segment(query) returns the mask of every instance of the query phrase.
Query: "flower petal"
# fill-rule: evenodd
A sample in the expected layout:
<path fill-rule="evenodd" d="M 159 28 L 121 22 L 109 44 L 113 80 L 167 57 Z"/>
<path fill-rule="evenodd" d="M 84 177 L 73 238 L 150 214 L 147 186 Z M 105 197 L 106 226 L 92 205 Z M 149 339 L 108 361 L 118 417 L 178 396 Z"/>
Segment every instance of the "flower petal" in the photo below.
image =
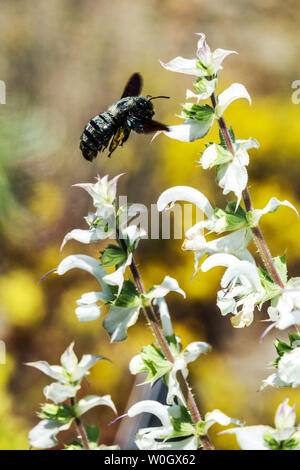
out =
<path fill-rule="evenodd" d="M 60 360 L 63 367 L 68 373 L 68 374 L 72 375 L 73 371 L 77 368 L 78 362 L 77 356 L 76 355 L 73 350 L 74 346 L 74 342 L 72 342 L 68 348 L 66 350 L 61 356 Z"/>
<path fill-rule="evenodd" d="M 287 387 L 290 385 L 285 382 L 282 381 L 279 377 L 278 373 L 274 373 L 270 375 L 267 378 L 262 381 L 262 386 L 261 384 L 260 390 L 262 390 L 268 386 L 277 387 Z"/>
<path fill-rule="evenodd" d="M 29 362 L 25 364 L 28 366 L 33 367 L 39 370 L 45 374 L 56 380 L 60 382 L 65 382 L 65 377 L 63 373 L 63 369 L 61 366 L 55 365 L 51 366 L 45 361 L 37 361 L 35 362 Z"/>
<path fill-rule="evenodd" d="M 51 448 L 57 445 L 58 443 L 56 436 L 59 432 L 65 430 L 69 429 L 72 423 L 72 419 L 69 423 L 62 423 L 57 421 L 51 420 L 41 420 L 29 433 L 29 442 L 32 447 L 39 449 L 46 449 Z"/>
<path fill-rule="evenodd" d="M 190 75 L 199 76 L 205 76 L 205 73 L 201 70 L 196 67 L 197 60 L 195 59 L 186 59 L 180 56 L 179 56 L 166 63 L 159 61 L 160 63 L 164 68 L 173 72 L 177 72 Z"/>
<path fill-rule="evenodd" d="M 296 419 L 295 406 L 292 407 L 288 405 L 289 399 L 287 398 L 281 403 L 277 409 L 275 416 L 275 426 L 277 430 L 282 430 L 286 428 L 293 428 L 295 424 Z"/>
<path fill-rule="evenodd" d="M 67 242 L 72 239 L 80 242 L 85 244 L 94 243 L 107 238 L 107 233 L 105 233 L 94 228 L 93 229 L 85 230 L 79 229 L 75 229 L 66 234 L 61 245 L 60 250 L 61 252 Z"/>
<path fill-rule="evenodd" d="M 206 433 L 210 427 L 216 423 L 217 423 L 223 426 L 227 426 L 232 422 L 231 418 L 219 410 L 217 409 L 216 409 L 211 412 L 206 413 L 205 416 L 205 421 L 206 423 L 205 428 Z"/>
<path fill-rule="evenodd" d="M 203 235 L 199 234 L 190 239 L 185 239 L 181 249 L 195 252 L 195 267 L 196 269 L 201 258 L 206 254 L 210 255 L 219 254 L 234 254 L 237 258 L 242 260 L 244 259 L 250 262 L 254 263 L 254 259 L 250 253 L 246 248 L 252 239 L 252 235 L 250 229 L 241 229 L 227 235 L 225 235 L 214 240 L 207 242 Z"/>
<path fill-rule="evenodd" d="M 79 417 L 91 409 L 97 406 L 104 405 L 109 407 L 113 410 L 116 415 L 117 411 L 113 402 L 110 395 L 100 396 L 92 395 L 88 395 L 90 396 L 86 396 L 78 401 L 74 408 L 75 413 L 77 417 Z"/>
<path fill-rule="evenodd" d="M 158 211 L 164 211 L 168 206 L 172 206 L 175 202 L 180 201 L 184 201 L 189 202 L 194 204 L 205 213 L 208 218 L 214 214 L 214 211 L 208 199 L 199 191 L 191 187 L 185 186 L 175 186 L 164 191 L 160 196 L 157 202 L 157 207 Z"/>
<path fill-rule="evenodd" d="M 63 384 L 56 382 L 54 382 L 44 388 L 44 393 L 45 397 L 49 400 L 52 400 L 55 404 L 61 403 L 68 399 L 68 398 L 75 397 L 77 392 L 80 388 L 80 386 L 79 385 L 75 386 L 67 384 Z"/>
<path fill-rule="evenodd" d="M 138 432 L 135 438 L 135 442 L 139 450 L 151 450 L 160 451 L 164 450 L 169 451 L 185 450 L 183 451 L 197 450 L 200 446 L 199 439 L 197 436 L 193 436 L 183 439 L 176 441 L 165 441 L 159 442 L 152 438 L 142 434 Z"/>
<path fill-rule="evenodd" d="M 153 138 L 154 139 L 158 134 L 162 132 L 170 138 L 184 142 L 192 142 L 199 139 L 203 138 L 207 134 L 211 127 L 213 123 L 214 119 L 213 113 L 210 119 L 203 121 L 199 121 L 190 119 L 186 120 L 183 124 L 171 126 L 168 127 L 168 131 L 158 131 Z"/>
<path fill-rule="evenodd" d="M 106 274 L 103 278 L 106 284 L 114 286 L 118 286 L 118 294 L 116 295 L 119 295 L 122 289 L 124 282 L 124 277 L 127 267 L 131 264 L 132 260 L 132 253 L 130 253 L 127 258 L 125 262 L 120 267 L 110 274 Z"/>
<path fill-rule="evenodd" d="M 99 306 L 95 303 L 100 300 L 106 303 L 107 296 L 102 292 L 89 292 L 82 295 L 82 297 L 75 302 L 80 306 L 76 308 L 75 312 L 77 316 L 79 321 L 83 322 L 95 320 L 99 318 L 101 314 L 101 310 Z"/>
<path fill-rule="evenodd" d="M 103 290 L 103 293 L 107 295 L 107 300 L 111 300 L 112 296 L 110 289 L 103 280 L 103 278 L 107 273 L 106 271 L 100 264 L 96 259 L 86 255 L 71 255 L 64 259 L 59 265 L 56 270 L 57 274 L 62 275 L 72 269 L 76 268 L 84 270 L 91 274 L 97 279 Z"/>
<path fill-rule="evenodd" d="M 283 330 L 288 328 L 293 325 L 299 325 L 300 323 L 300 309 L 295 309 L 297 310 L 289 311 L 291 312 L 288 311 L 280 316 L 280 318 L 277 322 L 276 325 L 278 329 Z M 268 312 L 269 314 L 269 309 L 272 307 L 269 307 Z"/>
<path fill-rule="evenodd" d="M 103 359 L 108 360 L 107 358 L 101 355 L 88 354 L 84 354 L 81 359 L 78 365 L 79 368 L 86 373 L 94 364 Z"/>
<path fill-rule="evenodd" d="M 170 291 L 176 292 L 180 294 L 185 298 L 185 292 L 180 288 L 178 283 L 177 280 L 169 276 L 165 276 L 165 277 L 162 283 L 153 287 L 146 296 L 146 297 L 151 299 L 156 298 L 161 298 L 166 296 Z"/>
<path fill-rule="evenodd" d="M 145 369 L 145 365 L 143 360 L 140 354 L 138 354 L 131 359 L 129 365 L 129 369 L 131 373 L 131 374 L 136 375 L 139 373 L 143 372 Z"/>
<path fill-rule="evenodd" d="M 254 148 L 258 149 L 260 147 L 259 142 L 255 139 L 251 137 L 249 139 L 245 140 L 241 140 L 237 139 L 235 142 L 235 147 L 236 145 L 237 150 L 241 147 L 242 147 L 246 150 L 248 150 Z"/>
<path fill-rule="evenodd" d="M 137 403 L 130 407 L 128 411 L 128 416 L 133 417 L 141 413 L 150 413 L 154 415 L 159 419 L 162 424 L 162 426 L 169 427 L 171 423 L 170 422 L 170 418 L 168 412 L 168 407 L 154 400 L 145 400 Z"/>
<path fill-rule="evenodd" d="M 229 267 L 234 264 L 239 262 L 239 260 L 236 256 L 229 254 L 224 253 L 220 253 L 218 254 L 214 254 L 209 257 L 203 262 L 201 266 L 201 271 L 206 272 L 211 269 L 218 266 Z"/>
<path fill-rule="evenodd" d="M 93 202 L 96 207 L 101 207 L 104 205 L 110 205 L 114 203 L 116 196 L 117 187 L 117 183 L 120 177 L 126 173 L 121 173 L 123 174 L 118 175 L 114 178 L 108 182 L 108 175 L 101 178 L 98 175 L 96 184 L 89 183 L 83 184 L 77 184 L 73 185 L 73 186 L 82 188 L 87 191 L 92 198 L 93 198 Z"/>
<path fill-rule="evenodd" d="M 218 103 L 215 109 L 217 119 L 221 117 L 228 106 L 235 100 L 240 98 L 244 98 L 248 100 L 251 105 L 251 99 L 249 94 L 244 85 L 237 83 L 233 83 L 230 87 L 223 91 L 218 97 Z"/>
<path fill-rule="evenodd" d="M 94 304 L 90 305 L 80 306 L 75 309 L 75 313 L 77 317 L 80 322 L 85 322 L 94 321 L 98 319 L 101 315 L 101 311 L 100 307 L 96 304 Z"/>
<path fill-rule="evenodd" d="M 217 85 L 217 80 L 216 78 L 211 80 L 205 79 L 207 78 L 203 78 L 200 80 L 196 80 L 198 81 L 194 84 L 195 90 L 196 88 L 197 93 L 194 92 L 188 89 L 186 91 L 186 99 L 196 98 L 198 104 L 200 100 L 208 99 L 212 94 L 215 90 Z"/>
<path fill-rule="evenodd" d="M 162 326 L 162 329 L 165 337 L 169 337 L 173 335 L 174 333 L 170 316 L 167 303 L 166 302 L 164 298 L 159 298 L 155 299 L 154 304 L 158 306 L 160 318 Z"/>
<path fill-rule="evenodd" d="M 267 204 L 264 209 L 258 210 L 254 210 L 252 213 L 252 223 L 253 225 L 257 225 L 261 217 L 262 216 L 268 213 L 274 213 L 281 206 L 285 206 L 290 208 L 295 211 L 299 218 L 299 214 L 296 208 L 290 202 L 286 200 L 282 201 L 278 200 L 276 197 L 272 197 Z"/>
<path fill-rule="evenodd" d="M 167 378 L 168 393 L 167 394 L 166 401 L 168 405 L 175 405 L 175 397 L 187 408 L 186 398 L 183 393 L 181 386 L 178 380 L 177 375 L 178 371 L 181 371 L 183 376 L 186 378 L 188 374 L 188 370 L 186 366 L 187 365 L 184 357 L 185 356 L 181 355 L 176 358 L 174 363 L 172 364 L 172 368 L 168 374 L 166 378 Z"/>
<path fill-rule="evenodd" d="M 221 284 L 221 288 L 226 288 L 232 280 L 236 277 L 245 276 L 251 284 L 255 292 L 261 292 L 262 288 L 260 278 L 256 266 L 255 266 L 247 261 L 239 261 L 229 267 L 226 271 L 222 279 Z"/>
<path fill-rule="evenodd" d="M 208 344 L 204 342 L 197 341 L 189 344 L 184 350 L 182 354 L 184 358 L 186 363 L 189 363 L 195 361 L 201 354 L 205 354 L 211 350 L 211 346 Z"/>
<path fill-rule="evenodd" d="M 132 307 L 121 307 L 113 305 L 111 306 L 109 314 L 105 318 L 103 322 L 103 327 L 107 330 L 111 337 L 111 342 L 115 342 L 122 341 L 127 338 L 127 329 L 131 326 L 135 324 L 138 318 L 139 313 L 141 306 L 137 305 Z"/>
<path fill-rule="evenodd" d="M 233 155 L 229 151 L 225 149 L 221 146 L 216 144 L 210 144 L 205 150 L 202 155 L 201 160 L 201 165 L 203 169 L 209 169 L 213 167 L 213 166 L 220 165 L 226 163 L 227 163 L 233 160 Z"/>
<path fill-rule="evenodd" d="M 222 68 L 221 65 L 225 58 L 229 55 L 233 54 L 237 54 L 237 52 L 232 50 L 226 50 L 219 48 L 213 52 L 213 66 L 214 68 L 213 73 L 216 73 Z"/>
<path fill-rule="evenodd" d="M 122 234 L 123 238 L 127 239 L 128 243 L 127 245 L 132 249 L 136 249 L 139 241 L 142 238 L 146 237 L 147 235 L 146 231 L 142 228 L 134 224 L 132 224 L 122 230 Z M 128 209 L 128 214 L 129 218 L 131 216 L 130 211 L 131 208 L 132 210 L 132 206 Z M 135 210 L 134 215 L 137 214 Z"/>
<path fill-rule="evenodd" d="M 200 36 L 200 38 L 197 44 L 197 56 L 202 64 L 206 67 L 211 66 L 212 56 L 211 50 L 206 41 L 206 35 L 203 33 L 197 33 L 195 34 Z"/>
<path fill-rule="evenodd" d="M 223 194 L 226 195 L 233 191 L 237 198 L 236 206 L 238 207 L 241 199 L 243 190 L 246 188 L 248 180 L 248 174 L 244 164 L 242 164 L 238 158 L 234 158 L 233 161 L 224 164 L 217 167 L 217 182 L 219 186 L 223 189 Z"/>
<path fill-rule="evenodd" d="M 255 426 L 250 426 L 246 427 L 234 428 L 222 432 L 222 434 L 235 434 L 237 439 L 238 443 L 243 450 L 270 450 L 264 440 L 264 435 L 268 434 L 275 430 L 269 426 L 259 425 Z"/>
<path fill-rule="evenodd" d="M 300 348 L 295 348 L 289 353 L 285 353 L 280 359 L 278 366 L 278 374 L 280 379 L 284 382 L 289 384 L 293 387 L 300 387 Z"/>

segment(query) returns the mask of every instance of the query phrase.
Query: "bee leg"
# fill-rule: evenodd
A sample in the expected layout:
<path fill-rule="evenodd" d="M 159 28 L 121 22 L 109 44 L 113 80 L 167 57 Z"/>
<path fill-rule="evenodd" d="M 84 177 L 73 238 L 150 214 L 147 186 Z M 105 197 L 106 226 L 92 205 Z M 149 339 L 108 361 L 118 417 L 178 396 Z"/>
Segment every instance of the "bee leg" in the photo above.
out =
<path fill-rule="evenodd" d="M 118 146 L 122 143 L 126 128 L 119 128 L 114 135 L 111 141 L 109 148 L 109 152 L 108 157 L 112 156 L 111 155 Z M 128 136 L 127 137 L 128 139 Z"/>
<path fill-rule="evenodd" d="M 123 146 L 124 143 L 128 140 L 131 130 L 130 128 L 124 128 L 124 134 L 120 145 Z"/>

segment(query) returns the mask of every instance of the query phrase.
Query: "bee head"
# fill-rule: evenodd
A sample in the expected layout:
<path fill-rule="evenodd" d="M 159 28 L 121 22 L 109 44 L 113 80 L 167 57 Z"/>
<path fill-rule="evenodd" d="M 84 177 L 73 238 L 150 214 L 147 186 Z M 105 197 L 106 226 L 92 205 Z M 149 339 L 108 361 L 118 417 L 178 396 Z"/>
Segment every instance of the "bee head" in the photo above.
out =
<path fill-rule="evenodd" d="M 153 117 L 154 113 L 153 105 L 149 99 L 142 97 L 138 97 L 136 101 L 136 115 L 140 117 L 151 119 Z"/>

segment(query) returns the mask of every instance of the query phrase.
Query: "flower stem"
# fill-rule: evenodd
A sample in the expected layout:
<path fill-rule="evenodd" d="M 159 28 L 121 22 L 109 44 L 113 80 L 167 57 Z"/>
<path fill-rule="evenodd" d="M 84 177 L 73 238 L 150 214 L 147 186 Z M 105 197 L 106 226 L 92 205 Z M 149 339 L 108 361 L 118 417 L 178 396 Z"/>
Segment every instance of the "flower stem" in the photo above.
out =
<path fill-rule="evenodd" d="M 76 417 L 75 420 L 76 427 L 78 432 L 81 437 L 82 443 L 85 449 L 86 450 L 90 450 L 89 443 L 87 437 L 86 432 L 82 423 L 79 417 Z M 70 398 L 71 406 L 73 407 L 75 404 L 75 398 L 73 397 Z"/>
<path fill-rule="evenodd" d="M 268 272 L 271 276 L 274 282 L 284 289 L 284 285 L 280 277 L 273 261 L 271 253 L 260 229 L 258 224 L 257 226 L 251 228 L 254 240 L 264 265 Z M 224 119 L 222 115 L 218 120 L 218 125 L 226 143 L 227 149 L 231 152 L 234 157 L 235 154 L 233 144 L 227 127 Z M 253 211 L 253 207 L 250 195 L 247 186 L 243 192 L 243 198 L 245 206 L 247 212 Z M 211 96 L 212 105 L 215 108 L 217 104 L 216 96 L 214 92 Z"/>
<path fill-rule="evenodd" d="M 152 305 L 143 306 L 143 312 L 147 322 L 150 326 L 154 336 L 159 344 L 163 353 L 169 362 L 174 363 L 174 358 L 167 342 L 165 338 L 155 311 Z M 181 371 L 177 371 L 177 378 L 182 392 L 185 399 L 194 424 L 197 424 L 202 419 L 195 400 L 187 381 L 184 377 Z M 130 268 L 130 269 L 137 288 L 140 294 L 146 294 L 146 292 L 137 266 L 133 257 Z M 207 436 L 201 436 L 201 442 L 204 450 L 214 450 L 214 448 Z M 125 241 L 122 237 L 118 237 L 121 245 L 124 251 L 127 252 L 127 246 Z"/>

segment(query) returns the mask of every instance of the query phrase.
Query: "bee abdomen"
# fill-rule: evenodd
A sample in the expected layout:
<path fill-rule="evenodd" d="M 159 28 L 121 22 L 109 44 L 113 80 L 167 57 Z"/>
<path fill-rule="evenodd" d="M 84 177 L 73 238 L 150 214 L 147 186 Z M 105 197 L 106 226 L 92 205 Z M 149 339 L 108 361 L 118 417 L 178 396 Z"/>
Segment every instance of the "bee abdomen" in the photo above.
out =
<path fill-rule="evenodd" d="M 84 157 L 91 162 L 96 157 L 99 151 L 103 150 L 107 147 L 110 140 L 114 132 L 116 127 L 113 118 L 106 112 L 101 114 L 94 117 L 87 125 L 81 137 L 80 148 Z"/>

